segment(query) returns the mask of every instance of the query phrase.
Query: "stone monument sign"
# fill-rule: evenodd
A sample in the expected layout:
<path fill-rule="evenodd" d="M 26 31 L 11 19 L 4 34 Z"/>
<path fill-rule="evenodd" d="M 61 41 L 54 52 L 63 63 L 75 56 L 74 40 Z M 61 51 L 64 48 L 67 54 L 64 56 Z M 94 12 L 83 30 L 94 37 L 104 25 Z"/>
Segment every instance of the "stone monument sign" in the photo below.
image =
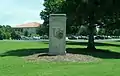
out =
<path fill-rule="evenodd" d="M 64 14 L 51 14 L 49 20 L 49 54 L 52 55 L 64 55 L 66 52 L 66 15 Z"/>

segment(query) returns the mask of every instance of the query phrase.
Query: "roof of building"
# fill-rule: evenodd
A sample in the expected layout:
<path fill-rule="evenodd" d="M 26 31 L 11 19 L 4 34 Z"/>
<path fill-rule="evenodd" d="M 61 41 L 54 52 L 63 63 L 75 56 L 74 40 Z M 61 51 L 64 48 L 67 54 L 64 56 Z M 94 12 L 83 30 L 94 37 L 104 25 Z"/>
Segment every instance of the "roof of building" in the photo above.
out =
<path fill-rule="evenodd" d="M 40 23 L 35 22 L 31 22 L 29 23 L 22 24 L 20 25 L 16 25 L 16 28 L 20 28 L 33 27 L 39 27 L 40 25 Z"/>

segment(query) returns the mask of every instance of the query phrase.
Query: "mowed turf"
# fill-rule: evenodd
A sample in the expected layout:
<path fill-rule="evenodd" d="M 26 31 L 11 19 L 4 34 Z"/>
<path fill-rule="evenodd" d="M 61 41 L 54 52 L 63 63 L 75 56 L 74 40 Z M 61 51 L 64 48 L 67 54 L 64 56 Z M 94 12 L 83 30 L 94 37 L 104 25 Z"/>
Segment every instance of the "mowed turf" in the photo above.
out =
<path fill-rule="evenodd" d="M 83 54 L 90 55 L 95 57 L 102 58 L 102 60 L 100 61 L 90 62 L 86 63 L 82 62 L 81 63 L 75 62 L 55 62 L 35 61 L 27 61 L 24 57 L 34 54 L 38 53 L 43 50 L 46 49 L 48 49 L 48 43 L 44 42 L 32 42 L 24 41 L 26 42 L 21 41 L 17 42 L 13 41 L 0 41 L 0 76 L 120 76 L 120 59 L 119 55 L 120 51 L 120 42 L 110 42 L 96 43 L 97 50 L 98 49 L 105 51 L 107 50 L 107 52 L 103 53 L 105 52 L 99 54 L 99 52 L 95 53 L 99 56 L 97 56 L 93 53 L 95 52 L 89 53 L 78 52 L 78 54 Z M 83 43 L 67 43 L 67 50 L 73 49 L 71 50 L 75 51 L 84 51 L 84 48 L 86 48 L 87 43 L 83 42 L 85 43 L 81 42 Z M 117 57 L 113 55 L 118 55 Z M 108 55 L 107 53 L 108 52 Z M 110 55 L 112 56 L 109 56 Z"/>

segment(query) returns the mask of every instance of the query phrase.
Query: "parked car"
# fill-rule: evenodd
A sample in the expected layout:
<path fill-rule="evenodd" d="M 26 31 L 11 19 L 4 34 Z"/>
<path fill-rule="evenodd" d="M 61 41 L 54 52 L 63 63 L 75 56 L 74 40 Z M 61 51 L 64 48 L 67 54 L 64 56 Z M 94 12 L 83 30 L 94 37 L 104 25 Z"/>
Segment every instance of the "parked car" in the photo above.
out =
<path fill-rule="evenodd" d="M 35 36 L 34 35 L 33 40 L 40 40 L 40 37 L 39 36 Z"/>
<path fill-rule="evenodd" d="M 29 37 L 29 40 L 34 40 L 33 37 Z"/>
<path fill-rule="evenodd" d="M 88 37 L 86 36 L 78 36 L 78 39 L 81 39 L 88 40 Z"/>
<path fill-rule="evenodd" d="M 69 40 L 67 36 L 66 39 L 67 40 Z"/>
<path fill-rule="evenodd" d="M 21 40 L 29 40 L 29 37 L 23 36 L 21 36 Z"/>
<path fill-rule="evenodd" d="M 79 39 L 77 37 L 72 35 L 73 36 L 69 36 L 68 39 Z"/>
<path fill-rule="evenodd" d="M 104 39 L 112 39 L 112 37 L 110 36 L 104 36 Z"/>
<path fill-rule="evenodd" d="M 100 39 L 104 39 L 104 37 L 102 36 L 94 36 L 94 39 L 98 39 L 96 40 Z"/>
<path fill-rule="evenodd" d="M 41 35 L 40 39 L 48 39 L 50 38 L 46 35 L 42 36 Z"/>

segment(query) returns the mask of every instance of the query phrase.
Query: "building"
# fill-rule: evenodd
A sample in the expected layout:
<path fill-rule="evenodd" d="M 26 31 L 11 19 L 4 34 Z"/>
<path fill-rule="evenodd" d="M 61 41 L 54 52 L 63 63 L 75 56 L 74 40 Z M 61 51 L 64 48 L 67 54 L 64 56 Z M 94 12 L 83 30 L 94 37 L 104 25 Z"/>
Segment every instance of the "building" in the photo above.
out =
<path fill-rule="evenodd" d="M 40 23 L 34 22 L 30 22 L 32 23 L 27 23 L 19 25 L 14 26 L 16 27 L 11 27 L 16 31 L 22 32 L 20 33 L 23 34 L 27 31 L 29 35 L 30 34 L 33 35 L 31 34 L 36 34 L 36 31 L 37 29 L 40 25 Z"/>

